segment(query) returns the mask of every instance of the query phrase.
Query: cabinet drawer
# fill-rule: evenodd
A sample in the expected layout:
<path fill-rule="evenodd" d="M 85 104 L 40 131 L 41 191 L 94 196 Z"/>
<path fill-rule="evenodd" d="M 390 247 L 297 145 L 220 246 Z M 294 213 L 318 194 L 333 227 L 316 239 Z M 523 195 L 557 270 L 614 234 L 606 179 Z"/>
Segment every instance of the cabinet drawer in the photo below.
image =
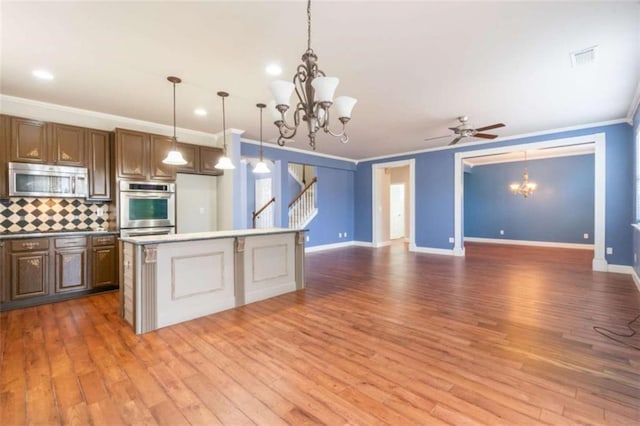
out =
<path fill-rule="evenodd" d="M 95 246 L 102 246 L 115 245 L 116 241 L 116 236 L 114 235 L 108 235 L 104 236 L 93 236 L 92 239 L 92 245 Z"/>
<path fill-rule="evenodd" d="M 76 247 L 86 247 L 87 243 L 87 238 L 83 236 L 84 237 L 55 238 L 55 248 Z"/>
<path fill-rule="evenodd" d="M 11 252 L 28 251 L 33 251 L 48 250 L 49 246 L 49 240 L 45 238 L 41 239 L 23 239 L 11 241 Z"/>

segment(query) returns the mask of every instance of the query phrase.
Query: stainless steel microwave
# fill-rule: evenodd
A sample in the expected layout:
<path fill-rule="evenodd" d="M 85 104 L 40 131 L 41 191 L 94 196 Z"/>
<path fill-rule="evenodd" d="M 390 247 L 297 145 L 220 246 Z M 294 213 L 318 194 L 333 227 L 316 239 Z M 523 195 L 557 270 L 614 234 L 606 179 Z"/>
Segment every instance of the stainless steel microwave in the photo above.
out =
<path fill-rule="evenodd" d="M 9 190 L 9 196 L 39 197 L 43 196 L 54 197 L 63 197 L 86 198 L 87 194 L 87 184 L 88 172 L 87 168 L 38 164 L 9 162 L 8 164 Z"/>

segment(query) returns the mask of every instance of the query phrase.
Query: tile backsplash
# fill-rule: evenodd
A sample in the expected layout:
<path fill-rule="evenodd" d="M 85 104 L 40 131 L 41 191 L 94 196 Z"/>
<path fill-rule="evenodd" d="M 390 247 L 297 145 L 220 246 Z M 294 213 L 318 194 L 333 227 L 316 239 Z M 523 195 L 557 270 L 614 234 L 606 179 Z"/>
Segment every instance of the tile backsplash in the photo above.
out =
<path fill-rule="evenodd" d="M 112 206 L 108 203 L 89 203 L 82 199 L 40 198 L 11 198 L 7 200 L 0 200 L 0 233 L 13 232 L 38 232 L 72 230 L 96 230 L 108 227 Z M 102 215 L 98 215 L 98 209 L 103 209 Z"/>

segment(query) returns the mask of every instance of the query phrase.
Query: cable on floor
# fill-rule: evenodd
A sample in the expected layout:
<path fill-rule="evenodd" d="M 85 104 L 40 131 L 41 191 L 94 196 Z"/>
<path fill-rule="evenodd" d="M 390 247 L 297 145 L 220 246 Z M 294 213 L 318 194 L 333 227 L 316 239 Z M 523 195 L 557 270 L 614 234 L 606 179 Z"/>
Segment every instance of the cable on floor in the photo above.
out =
<path fill-rule="evenodd" d="M 629 338 L 634 336 L 637 334 L 637 330 L 632 327 L 632 324 L 640 319 L 640 313 L 636 317 L 627 323 L 627 328 L 632 332 L 629 334 L 623 334 L 617 333 L 603 327 L 593 326 L 593 330 L 605 337 L 609 339 L 634 349 L 640 351 L 640 347 L 633 344 L 628 343 L 616 338 L 611 336 L 612 335 L 622 338 Z"/>

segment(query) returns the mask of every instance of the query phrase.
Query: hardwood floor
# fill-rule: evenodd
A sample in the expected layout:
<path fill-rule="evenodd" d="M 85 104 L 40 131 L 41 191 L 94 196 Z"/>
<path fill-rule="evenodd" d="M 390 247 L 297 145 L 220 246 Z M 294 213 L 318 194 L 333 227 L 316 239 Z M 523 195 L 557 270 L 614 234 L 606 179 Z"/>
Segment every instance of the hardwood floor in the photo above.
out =
<path fill-rule="evenodd" d="M 626 323 L 640 313 L 640 295 L 630 276 L 591 272 L 591 251 L 467 244 L 467 258 L 408 253 L 401 245 L 376 250 L 356 247 L 307 255 L 307 289 L 138 336 L 117 316 L 117 292 L 1 313 L 0 424 L 27 424 L 246 424 L 481 424 L 638 424 L 640 420 L 640 352 L 595 333 L 593 325 L 627 334 Z M 640 346 L 640 335 L 623 341 Z"/>

